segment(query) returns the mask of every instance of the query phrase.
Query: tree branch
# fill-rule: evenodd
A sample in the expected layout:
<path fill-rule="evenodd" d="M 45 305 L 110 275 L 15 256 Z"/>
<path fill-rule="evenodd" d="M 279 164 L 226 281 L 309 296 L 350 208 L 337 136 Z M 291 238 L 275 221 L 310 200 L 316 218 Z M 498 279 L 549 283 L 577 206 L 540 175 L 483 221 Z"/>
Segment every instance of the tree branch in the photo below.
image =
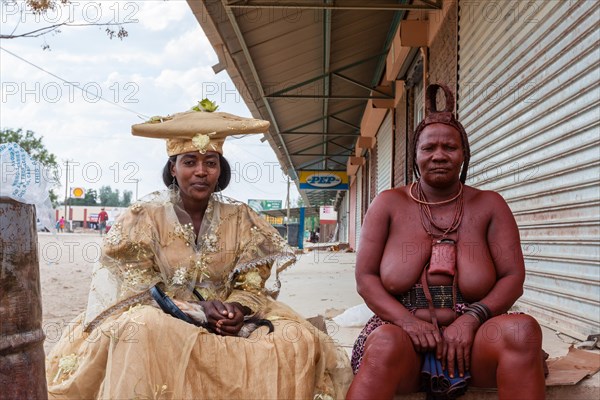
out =
<path fill-rule="evenodd" d="M 54 31 L 63 26 L 68 27 L 74 27 L 97 26 L 121 26 L 133 22 L 127 21 L 129 22 L 109 23 L 93 23 L 75 24 L 64 22 L 55 24 L 41 28 L 28 32 L 22 34 L 14 35 L 15 34 L 7 35 L 0 35 L 0 39 L 8 39 L 23 38 L 27 37 L 29 38 L 42 36 Z"/>

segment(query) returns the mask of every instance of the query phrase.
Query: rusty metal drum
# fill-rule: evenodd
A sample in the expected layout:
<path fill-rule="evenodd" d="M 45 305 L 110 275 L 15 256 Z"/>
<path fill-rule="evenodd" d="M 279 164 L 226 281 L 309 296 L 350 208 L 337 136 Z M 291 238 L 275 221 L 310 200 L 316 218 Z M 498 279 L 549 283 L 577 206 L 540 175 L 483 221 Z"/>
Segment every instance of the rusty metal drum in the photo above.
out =
<path fill-rule="evenodd" d="M 47 388 L 45 374 L 45 356 L 43 346 L 44 335 L 42 327 L 42 302 L 39 270 L 35 207 L 6 198 L 0 198 L 0 400 L 27 399 L 47 399 Z"/>

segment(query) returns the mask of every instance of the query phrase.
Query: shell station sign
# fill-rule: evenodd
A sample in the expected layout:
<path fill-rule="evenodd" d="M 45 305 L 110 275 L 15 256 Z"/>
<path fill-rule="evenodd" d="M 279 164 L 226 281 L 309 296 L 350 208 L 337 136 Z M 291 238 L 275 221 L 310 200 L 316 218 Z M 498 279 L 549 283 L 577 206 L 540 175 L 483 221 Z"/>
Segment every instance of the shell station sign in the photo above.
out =
<path fill-rule="evenodd" d="M 348 182 L 348 174 L 344 171 L 300 171 L 299 180 L 301 190 L 348 190 L 349 187 Z"/>
<path fill-rule="evenodd" d="M 80 187 L 74 187 L 72 188 L 71 189 L 71 197 L 80 199 L 85 197 L 85 189 Z"/>

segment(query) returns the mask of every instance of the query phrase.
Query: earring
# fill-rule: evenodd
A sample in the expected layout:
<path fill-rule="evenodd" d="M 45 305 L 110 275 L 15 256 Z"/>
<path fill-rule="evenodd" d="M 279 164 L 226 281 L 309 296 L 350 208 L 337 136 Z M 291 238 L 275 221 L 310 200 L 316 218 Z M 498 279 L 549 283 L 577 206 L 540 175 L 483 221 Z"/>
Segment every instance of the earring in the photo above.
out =
<path fill-rule="evenodd" d="M 177 181 L 175 176 L 172 176 L 173 180 L 172 179 L 172 184 L 173 186 L 177 186 Z"/>

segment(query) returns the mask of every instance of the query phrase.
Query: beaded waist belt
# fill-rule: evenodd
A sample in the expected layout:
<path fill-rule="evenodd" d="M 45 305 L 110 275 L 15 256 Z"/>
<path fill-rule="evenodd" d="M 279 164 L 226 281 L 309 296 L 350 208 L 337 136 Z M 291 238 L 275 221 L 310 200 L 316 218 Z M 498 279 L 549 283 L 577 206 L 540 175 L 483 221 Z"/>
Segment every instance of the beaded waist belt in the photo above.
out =
<path fill-rule="evenodd" d="M 396 296 L 396 299 L 408 309 L 426 309 L 429 307 L 422 285 L 417 284 L 408 291 Z M 453 304 L 453 286 L 448 285 L 446 286 L 429 286 L 429 290 L 431 294 L 434 308 L 453 308 L 455 304 Z M 456 303 L 466 303 L 458 287 L 456 290 Z"/>

